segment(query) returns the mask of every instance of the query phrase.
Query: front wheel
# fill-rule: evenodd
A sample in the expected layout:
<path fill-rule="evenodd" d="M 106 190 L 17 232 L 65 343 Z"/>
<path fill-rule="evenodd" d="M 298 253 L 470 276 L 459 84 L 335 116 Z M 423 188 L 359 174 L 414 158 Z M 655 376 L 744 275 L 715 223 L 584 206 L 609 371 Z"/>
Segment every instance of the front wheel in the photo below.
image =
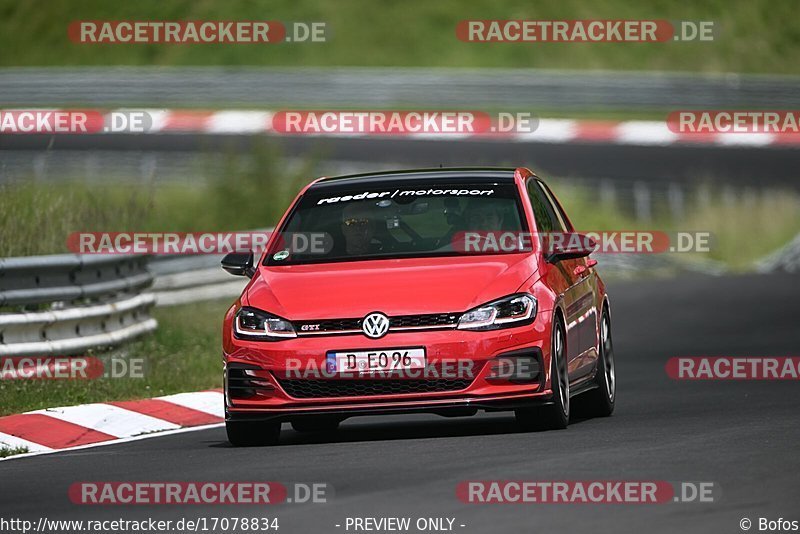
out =
<path fill-rule="evenodd" d="M 281 423 L 272 421 L 265 422 L 247 421 L 225 421 L 228 440 L 233 445 L 238 447 L 274 445 L 278 443 L 281 430 Z"/>
<path fill-rule="evenodd" d="M 547 430 L 566 429 L 569 423 L 570 403 L 569 381 L 566 360 L 565 333 L 563 323 L 558 315 L 553 322 L 550 365 L 551 388 L 553 393 L 551 404 L 542 407 L 519 409 L 515 411 L 515 416 L 518 423 L 524 430 Z"/>

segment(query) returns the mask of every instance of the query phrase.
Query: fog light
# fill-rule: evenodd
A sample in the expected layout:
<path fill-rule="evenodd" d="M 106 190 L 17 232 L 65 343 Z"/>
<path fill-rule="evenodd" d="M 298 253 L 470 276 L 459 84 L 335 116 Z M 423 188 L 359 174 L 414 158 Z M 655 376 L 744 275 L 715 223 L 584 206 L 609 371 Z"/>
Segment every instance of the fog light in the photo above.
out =
<path fill-rule="evenodd" d="M 269 396 L 275 391 L 276 387 L 269 380 L 269 372 L 253 365 L 235 363 L 228 365 L 226 371 L 226 386 L 229 399 L 245 399 L 257 396 Z"/>
<path fill-rule="evenodd" d="M 540 381 L 541 369 L 541 365 L 539 359 L 534 355 L 514 356 L 516 355 L 501 355 L 490 362 L 490 370 L 486 380 L 493 381 L 505 381 L 517 383 L 531 383 Z"/>

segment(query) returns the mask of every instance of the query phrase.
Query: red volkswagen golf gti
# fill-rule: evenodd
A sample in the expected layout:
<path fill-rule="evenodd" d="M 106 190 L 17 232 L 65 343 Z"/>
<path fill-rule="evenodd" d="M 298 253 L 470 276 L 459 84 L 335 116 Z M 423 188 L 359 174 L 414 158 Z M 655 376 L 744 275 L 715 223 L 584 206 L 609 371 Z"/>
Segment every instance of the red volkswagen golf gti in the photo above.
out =
<path fill-rule="evenodd" d="M 298 431 L 334 431 L 342 420 L 356 415 L 431 413 L 447 416 L 471 415 L 482 411 L 511 411 L 524 429 L 564 429 L 569 423 L 571 398 L 584 393 L 583 409 L 601 417 L 613 413 L 615 398 L 615 376 L 608 296 L 590 255 L 596 244 L 575 230 L 550 188 L 528 169 L 462 168 L 377 173 L 318 179 L 301 192 L 273 232 L 263 255 L 255 263 L 253 254 L 229 254 L 221 263 L 229 273 L 251 277 L 248 285 L 224 317 L 223 344 L 226 429 L 233 445 L 276 444 L 284 421 Z"/>

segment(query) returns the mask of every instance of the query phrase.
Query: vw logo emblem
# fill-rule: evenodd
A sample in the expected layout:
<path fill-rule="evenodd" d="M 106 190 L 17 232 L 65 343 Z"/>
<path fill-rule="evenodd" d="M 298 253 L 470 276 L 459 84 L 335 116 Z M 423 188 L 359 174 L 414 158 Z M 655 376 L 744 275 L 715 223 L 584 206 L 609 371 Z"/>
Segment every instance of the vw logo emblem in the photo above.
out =
<path fill-rule="evenodd" d="M 367 315 L 362 322 L 362 330 L 366 336 L 375 339 L 382 337 L 389 331 L 389 318 L 381 312 L 375 312 Z"/>

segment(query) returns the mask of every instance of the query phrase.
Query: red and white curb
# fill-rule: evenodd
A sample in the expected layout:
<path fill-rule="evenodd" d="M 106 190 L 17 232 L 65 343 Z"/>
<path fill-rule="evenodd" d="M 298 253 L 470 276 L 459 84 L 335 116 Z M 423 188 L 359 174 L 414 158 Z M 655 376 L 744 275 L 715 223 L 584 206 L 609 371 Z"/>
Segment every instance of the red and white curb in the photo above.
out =
<path fill-rule="evenodd" d="M 0 447 L 26 447 L 30 453 L 37 454 L 115 443 L 128 440 L 151 437 L 184 430 L 217 426 L 224 421 L 223 394 L 221 390 L 205 391 L 175 394 L 149 399 L 88 404 L 31 411 L 26 413 L 0 417 Z M 5 459 L 29 455 L 23 454 Z"/>
<path fill-rule="evenodd" d="M 594 143 L 641 146 L 654 146 L 685 145 L 732 147 L 800 147 L 800 134 L 790 133 L 775 134 L 761 133 L 677 133 L 671 130 L 666 121 L 614 121 L 541 118 L 536 131 L 500 135 L 448 133 L 369 134 L 361 133 L 340 133 L 286 134 L 276 130 L 273 126 L 273 117 L 277 111 L 263 110 L 214 110 L 144 109 L 106 110 L 106 117 L 116 113 L 145 112 L 149 115 L 151 124 L 141 135 L 152 134 L 228 134 L 232 135 L 261 134 L 318 137 L 359 138 L 368 137 L 443 140 L 495 140 L 499 142 L 542 143 L 564 144 L 569 143 Z M 115 135 L 112 131 L 104 135 Z M 50 111 L 70 111 L 66 109 Z"/>

